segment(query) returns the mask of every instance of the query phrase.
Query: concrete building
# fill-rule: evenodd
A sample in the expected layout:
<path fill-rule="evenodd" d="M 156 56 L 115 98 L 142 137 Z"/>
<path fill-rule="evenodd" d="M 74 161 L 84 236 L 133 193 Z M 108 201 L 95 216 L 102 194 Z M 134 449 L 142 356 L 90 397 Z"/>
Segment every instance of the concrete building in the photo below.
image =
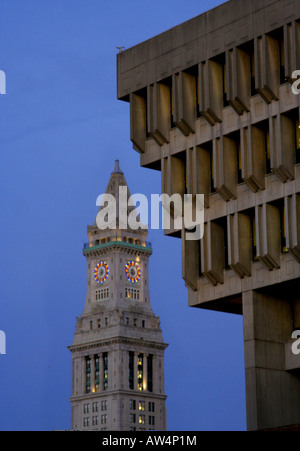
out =
<path fill-rule="evenodd" d="M 220 6 L 117 55 L 118 98 L 130 103 L 130 132 L 134 149 L 139 152 L 141 166 L 161 171 L 162 193 L 170 194 L 205 194 L 205 215 L 204 236 L 201 241 L 185 241 L 185 230 L 169 229 L 165 234 L 182 239 L 182 273 L 188 289 L 189 306 L 243 315 L 247 417 L 248 430 L 300 429 L 300 356 L 291 353 L 292 333 L 300 328 L 300 141 L 299 115 L 300 96 L 292 93 L 293 72 L 300 69 L 300 2 L 296 0 L 230 0 Z"/>
<path fill-rule="evenodd" d="M 149 293 L 148 261 L 152 251 L 151 244 L 147 242 L 147 230 L 132 230 L 124 228 L 119 213 L 119 187 L 127 187 L 127 200 L 130 195 L 124 175 L 117 160 L 105 193 L 114 196 L 118 205 L 115 229 L 100 230 L 96 222 L 87 228 L 89 242 L 84 246 L 83 253 L 87 261 L 87 290 L 85 306 L 82 315 L 77 320 L 73 343 L 69 348 L 72 353 L 73 376 L 72 381 L 71 414 L 71 430 L 102 430 L 117 431 L 166 430 L 166 414 L 164 386 L 164 351 L 167 346 L 163 340 L 159 319 L 152 311 Z M 128 207 L 127 216 L 130 212 L 135 207 Z M 103 210 L 101 206 L 98 214 Z"/>

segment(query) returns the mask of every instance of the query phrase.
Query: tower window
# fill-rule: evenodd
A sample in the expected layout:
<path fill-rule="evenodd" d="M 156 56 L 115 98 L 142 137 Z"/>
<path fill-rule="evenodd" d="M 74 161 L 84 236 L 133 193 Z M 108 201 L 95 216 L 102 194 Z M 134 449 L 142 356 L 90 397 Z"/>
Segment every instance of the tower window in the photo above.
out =
<path fill-rule="evenodd" d="M 101 400 L 101 411 L 106 411 L 107 409 L 107 400 L 103 400 L 102 402 Z"/>
<path fill-rule="evenodd" d="M 139 391 L 143 391 L 143 354 L 139 354 L 138 357 L 137 367 L 138 388 Z"/>
<path fill-rule="evenodd" d="M 101 414 L 101 424 L 107 424 L 107 414 L 103 414 L 102 416 Z"/>
<path fill-rule="evenodd" d="M 148 404 L 148 408 L 149 412 L 155 412 L 155 403 L 153 402 L 149 402 Z"/>
<path fill-rule="evenodd" d="M 86 363 L 85 361 L 86 371 L 86 382 L 85 387 L 86 389 L 86 393 L 90 393 L 91 391 L 91 361 L 90 357 L 86 357 Z"/>
<path fill-rule="evenodd" d="M 130 399 L 129 402 L 129 409 L 131 410 L 135 410 L 136 408 L 136 401 L 132 399 Z"/>
<path fill-rule="evenodd" d="M 139 401 L 139 409 L 140 411 L 144 411 L 145 409 L 145 401 Z"/>
<path fill-rule="evenodd" d="M 83 422 L 84 427 L 89 427 L 89 417 L 84 417 Z"/>
<path fill-rule="evenodd" d="M 100 387 L 100 359 L 98 355 L 96 355 L 95 358 L 95 391 L 98 392 Z"/>
<path fill-rule="evenodd" d="M 98 416 L 93 416 L 92 419 L 92 424 L 93 426 L 98 425 Z"/>
<path fill-rule="evenodd" d="M 155 416 L 151 415 L 149 417 L 149 425 L 150 425 L 154 426 L 155 424 Z"/>
<path fill-rule="evenodd" d="M 130 351 L 129 354 L 129 388 L 132 389 L 134 388 L 134 352 Z"/>
<path fill-rule="evenodd" d="M 109 288 L 105 288 L 97 290 L 96 291 L 96 300 L 105 300 L 109 299 Z"/>
<path fill-rule="evenodd" d="M 145 415 L 139 415 L 139 424 L 145 424 Z"/>
<path fill-rule="evenodd" d="M 107 390 L 108 386 L 108 353 L 103 353 L 103 389 L 106 390 Z"/>
<path fill-rule="evenodd" d="M 149 392 L 152 392 L 153 390 L 153 355 L 151 354 L 147 356 L 147 387 Z"/>
<path fill-rule="evenodd" d="M 92 406 L 93 408 L 93 412 L 98 412 L 98 402 L 93 402 Z"/>
<path fill-rule="evenodd" d="M 139 300 L 140 298 L 140 294 L 139 290 L 130 288 L 125 288 L 125 298 L 135 300 Z"/>
<path fill-rule="evenodd" d="M 131 413 L 130 416 L 130 421 L 129 419 L 130 423 L 136 423 L 136 414 Z"/>

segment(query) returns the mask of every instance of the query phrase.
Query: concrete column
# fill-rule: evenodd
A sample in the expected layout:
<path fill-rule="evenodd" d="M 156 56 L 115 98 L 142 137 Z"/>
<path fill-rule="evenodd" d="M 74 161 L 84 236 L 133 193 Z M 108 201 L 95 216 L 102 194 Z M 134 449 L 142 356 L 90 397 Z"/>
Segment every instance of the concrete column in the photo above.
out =
<path fill-rule="evenodd" d="M 300 381 L 299 374 L 285 370 L 285 344 L 291 337 L 293 326 L 293 313 L 291 297 L 291 293 L 269 288 L 268 290 L 243 292 L 244 341 L 247 418 L 248 430 L 261 430 L 300 424 Z"/>

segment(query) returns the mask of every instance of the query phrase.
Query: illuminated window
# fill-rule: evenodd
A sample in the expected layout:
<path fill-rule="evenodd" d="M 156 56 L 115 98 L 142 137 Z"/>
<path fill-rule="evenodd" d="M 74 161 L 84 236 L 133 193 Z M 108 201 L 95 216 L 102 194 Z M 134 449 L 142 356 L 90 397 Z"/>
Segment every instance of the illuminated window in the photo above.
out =
<path fill-rule="evenodd" d="M 129 299 L 138 300 L 140 299 L 140 295 L 139 290 L 130 288 L 125 288 L 125 298 Z"/>
<path fill-rule="evenodd" d="M 98 392 L 100 387 L 100 359 L 98 355 L 96 355 L 95 358 L 95 391 Z"/>
<path fill-rule="evenodd" d="M 139 391 L 143 391 L 143 354 L 139 354 L 138 356 L 138 360 L 137 364 L 138 366 L 137 370 L 138 388 Z"/>
<path fill-rule="evenodd" d="M 108 387 L 108 355 L 107 353 L 103 353 L 103 388 L 105 391 Z"/>
<path fill-rule="evenodd" d="M 139 415 L 139 424 L 145 424 L 145 415 Z"/>
<path fill-rule="evenodd" d="M 145 401 L 139 401 L 139 409 L 140 411 L 144 411 L 145 409 Z"/>

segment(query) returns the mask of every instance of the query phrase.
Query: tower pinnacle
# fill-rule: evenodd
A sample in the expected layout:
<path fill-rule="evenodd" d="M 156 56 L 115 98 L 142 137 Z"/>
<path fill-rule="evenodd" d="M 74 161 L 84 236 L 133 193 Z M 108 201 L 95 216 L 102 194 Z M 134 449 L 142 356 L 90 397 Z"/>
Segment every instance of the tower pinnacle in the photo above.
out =
<path fill-rule="evenodd" d="M 115 163 L 114 168 L 112 172 L 112 174 L 117 173 L 123 174 L 123 171 L 121 170 L 119 160 L 117 160 L 119 159 L 115 160 Z"/>

